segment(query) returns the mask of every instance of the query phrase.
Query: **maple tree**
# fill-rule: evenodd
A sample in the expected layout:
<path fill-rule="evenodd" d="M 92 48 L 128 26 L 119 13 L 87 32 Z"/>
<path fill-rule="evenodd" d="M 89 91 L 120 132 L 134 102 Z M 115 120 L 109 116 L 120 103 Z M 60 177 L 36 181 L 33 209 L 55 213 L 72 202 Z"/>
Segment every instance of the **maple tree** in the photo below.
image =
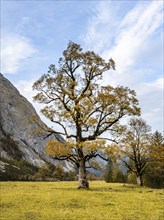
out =
<path fill-rule="evenodd" d="M 140 115 L 140 110 L 138 106 L 138 101 L 134 90 L 121 86 L 113 87 L 109 85 L 105 86 L 101 86 L 100 81 L 103 77 L 103 73 L 115 68 L 115 63 L 111 58 L 107 63 L 104 59 L 92 51 L 83 52 L 81 46 L 70 41 L 66 50 L 64 50 L 63 55 L 59 60 L 58 68 L 54 65 L 50 65 L 48 72 L 40 77 L 33 85 L 33 89 L 37 90 L 38 92 L 34 99 L 41 103 L 45 104 L 45 107 L 41 110 L 44 115 L 53 122 L 61 126 L 62 132 L 50 131 L 50 133 L 54 132 L 64 136 L 65 140 L 64 142 L 60 142 L 57 140 L 52 140 L 47 143 L 47 152 L 54 158 L 60 160 L 67 160 L 73 162 L 79 170 L 78 178 L 79 182 L 79 188 L 87 188 L 89 187 L 86 175 L 86 167 L 94 158 L 99 157 L 103 159 L 107 159 L 105 156 L 108 152 L 105 141 L 111 138 L 103 138 L 102 134 L 107 133 L 119 131 L 119 120 L 125 116 L 136 115 Z"/>
<path fill-rule="evenodd" d="M 137 182 L 138 185 L 143 186 L 143 177 L 147 172 L 149 167 L 150 157 L 150 133 L 151 129 L 149 125 L 141 118 L 132 118 L 130 120 L 122 139 L 119 148 L 120 148 L 121 156 L 122 161 L 129 171 L 135 174 Z"/>

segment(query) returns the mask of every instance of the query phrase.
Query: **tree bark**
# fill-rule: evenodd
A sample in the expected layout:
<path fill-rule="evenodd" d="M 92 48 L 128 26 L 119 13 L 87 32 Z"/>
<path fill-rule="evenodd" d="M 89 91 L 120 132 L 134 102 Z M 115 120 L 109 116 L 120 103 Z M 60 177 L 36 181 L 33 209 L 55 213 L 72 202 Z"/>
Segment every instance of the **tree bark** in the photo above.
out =
<path fill-rule="evenodd" d="M 77 188 L 82 189 L 80 188 L 88 189 L 89 188 L 89 184 L 86 177 L 86 172 L 85 163 L 84 159 L 81 159 L 79 162 L 79 177 L 78 175 L 79 187 Z"/>
<path fill-rule="evenodd" d="M 137 181 L 137 185 L 142 186 L 143 186 L 143 182 L 142 175 L 140 174 L 136 174 Z"/>

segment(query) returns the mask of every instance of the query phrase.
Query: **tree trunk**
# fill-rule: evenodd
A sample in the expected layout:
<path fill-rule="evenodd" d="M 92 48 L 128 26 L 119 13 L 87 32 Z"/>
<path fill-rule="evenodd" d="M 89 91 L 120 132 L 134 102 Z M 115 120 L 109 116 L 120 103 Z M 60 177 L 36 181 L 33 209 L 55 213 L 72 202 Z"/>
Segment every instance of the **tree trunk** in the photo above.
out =
<path fill-rule="evenodd" d="M 79 190 L 81 188 L 88 189 L 89 188 L 89 184 L 87 180 L 86 175 L 85 163 L 84 159 L 81 159 L 79 162 L 79 177 L 78 175 L 79 187 L 78 186 Z"/>
<path fill-rule="evenodd" d="M 143 186 L 143 182 L 142 175 L 140 174 L 136 174 L 137 180 L 137 185 L 142 186 Z"/>

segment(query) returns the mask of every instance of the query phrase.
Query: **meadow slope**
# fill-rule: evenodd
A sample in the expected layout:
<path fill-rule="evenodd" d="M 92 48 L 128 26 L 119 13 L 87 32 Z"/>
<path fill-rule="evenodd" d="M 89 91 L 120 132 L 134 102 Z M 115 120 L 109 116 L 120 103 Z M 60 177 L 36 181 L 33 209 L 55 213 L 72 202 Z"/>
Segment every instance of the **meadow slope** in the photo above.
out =
<path fill-rule="evenodd" d="M 163 212 L 164 202 L 163 203 L 164 195 L 163 190 L 140 187 L 133 185 L 116 184 L 116 183 L 111 184 L 100 181 L 90 182 L 90 190 L 77 190 L 77 182 L 1 182 L 1 193 L 0 191 L 1 199 L 0 203 L 1 209 L 1 220 L 81 220 L 79 219 L 86 220 L 163 220 L 164 218 Z"/>

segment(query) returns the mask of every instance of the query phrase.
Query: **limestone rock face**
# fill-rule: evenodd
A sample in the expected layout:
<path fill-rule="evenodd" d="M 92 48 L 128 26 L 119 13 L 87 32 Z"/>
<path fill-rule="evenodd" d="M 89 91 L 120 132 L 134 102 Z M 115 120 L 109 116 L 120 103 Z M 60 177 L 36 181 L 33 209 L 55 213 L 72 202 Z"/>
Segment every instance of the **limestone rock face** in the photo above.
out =
<path fill-rule="evenodd" d="M 2 140 L 6 137 L 10 137 L 17 145 L 22 155 L 23 159 L 37 166 L 42 166 L 45 162 L 45 161 L 52 164 L 56 164 L 57 162 L 46 154 L 44 150 L 46 143 L 49 139 L 56 139 L 63 142 L 63 138 L 57 134 L 53 134 L 47 137 L 48 133 L 46 130 L 47 126 L 42 122 L 31 103 L 24 97 L 20 94 L 18 90 L 0 73 L 0 143 L 1 157 L 9 158 L 10 157 L 3 147 Z M 66 165 L 64 161 L 62 166 Z"/>

